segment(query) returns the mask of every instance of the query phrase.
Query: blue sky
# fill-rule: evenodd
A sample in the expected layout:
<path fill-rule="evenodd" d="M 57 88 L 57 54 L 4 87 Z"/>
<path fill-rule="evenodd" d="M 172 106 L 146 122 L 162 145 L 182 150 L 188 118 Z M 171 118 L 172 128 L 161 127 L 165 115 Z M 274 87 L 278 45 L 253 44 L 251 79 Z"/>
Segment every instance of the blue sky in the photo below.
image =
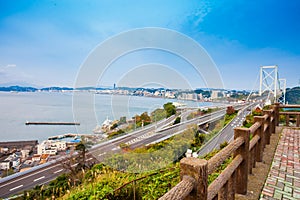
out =
<path fill-rule="evenodd" d="M 61 1 L 30 1 L 0 0 L 0 85 L 9 85 L 14 84 L 40 86 L 73 86 L 81 66 L 92 51 L 104 41 L 113 36 L 133 29 L 147 27 L 157 27 L 170 29 L 186 35 L 196 41 L 204 48 L 214 61 L 221 75 L 225 88 L 240 89 L 258 89 L 257 79 L 260 65 L 278 65 L 280 78 L 286 78 L 288 87 L 298 86 L 300 77 L 299 67 L 300 59 L 300 11 L 300 1 L 294 0 L 285 1 L 273 0 L 250 1 L 234 0 L 207 1 L 191 0 L 151 0 L 147 1 L 119 0 L 75 1 L 77 0 Z M 142 64 L 156 63 L 155 68 L 158 72 L 159 66 L 166 66 L 182 76 L 192 88 L 205 87 L 203 80 L 196 76 L 188 64 L 164 52 L 144 50 L 146 51 L 136 52 L 115 62 L 99 80 L 99 85 L 111 85 L 120 81 L 130 69 Z M 140 78 L 147 75 L 141 73 Z"/>

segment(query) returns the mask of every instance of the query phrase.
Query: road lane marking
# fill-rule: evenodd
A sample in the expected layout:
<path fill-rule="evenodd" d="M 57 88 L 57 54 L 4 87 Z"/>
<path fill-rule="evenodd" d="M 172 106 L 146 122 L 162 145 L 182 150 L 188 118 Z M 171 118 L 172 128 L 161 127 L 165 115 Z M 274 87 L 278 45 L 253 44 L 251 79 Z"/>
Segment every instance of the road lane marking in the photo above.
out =
<path fill-rule="evenodd" d="M 45 176 L 41 176 L 43 177 L 40 177 L 36 179 L 33 180 L 33 182 L 39 181 L 40 180 L 44 178 L 45 178 Z"/>
<path fill-rule="evenodd" d="M 89 161 L 93 159 L 94 158 L 89 158 L 85 161 Z"/>
<path fill-rule="evenodd" d="M 16 187 L 10 189 L 9 191 L 12 191 L 17 189 L 21 187 L 23 187 L 23 185 L 20 185 Z"/>
<path fill-rule="evenodd" d="M 140 136 L 130 140 L 124 144 L 130 145 L 141 141 L 144 139 L 145 139 L 149 138 L 153 136 L 153 133 L 151 132 L 144 134 Z"/>
<path fill-rule="evenodd" d="M 105 152 L 102 153 L 98 155 L 99 157 L 105 155 L 107 153 Z"/>
<path fill-rule="evenodd" d="M 35 175 L 50 169 L 61 165 L 62 164 L 57 164 L 48 168 L 46 168 L 40 171 L 38 171 L 34 173 L 28 174 L 30 175 L 25 175 L 25 176 L 18 179 L 18 178 L 15 180 L 14 180 L 2 185 L 0 185 L 0 189 L 1 188 L 11 184 L 15 182 L 17 182 L 23 179 L 28 178 Z"/>
<path fill-rule="evenodd" d="M 74 167 L 78 165 L 80 163 L 76 163 L 72 165 L 70 166 L 73 167 Z"/>
<path fill-rule="evenodd" d="M 52 174 L 54 174 L 58 173 L 64 170 L 62 169 L 56 171 Z"/>
<path fill-rule="evenodd" d="M 120 149 L 120 147 L 116 147 L 114 148 L 110 149 L 113 151 Z"/>

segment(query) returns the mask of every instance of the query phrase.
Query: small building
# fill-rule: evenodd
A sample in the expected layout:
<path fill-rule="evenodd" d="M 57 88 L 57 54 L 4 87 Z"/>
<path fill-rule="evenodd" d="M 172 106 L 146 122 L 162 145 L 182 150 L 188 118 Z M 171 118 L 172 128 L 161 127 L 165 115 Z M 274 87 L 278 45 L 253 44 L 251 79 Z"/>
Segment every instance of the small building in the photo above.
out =
<path fill-rule="evenodd" d="M 11 168 L 12 167 L 12 163 L 8 160 L 3 160 L 1 161 L 0 162 L 0 169 L 3 170 L 7 170 Z"/>
<path fill-rule="evenodd" d="M 30 150 L 26 149 L 23 149 L 22 151 L 21 149 L 22 159 L 26 159 L 29 155 L 30 154 Z"/>
<path fill-rule="evenodd" d="M 113 121 L 108 119 L 108 116 L 107 118 L 102 124 L 101 128 L 102 132 L 106 132 L 110 131 L 111 128 L 113 124 Z"/>
<path fill-rule="evenodd" d="M 20 165 L 21 161 L 21 153 L 19 152 L 17 152 L 12 154 L 6 159 L 12 162 L 12 167 L 15 168 L 16 168 Z"/>
<path fill-rule="evenodd" d="M 41 155 L 37 154 L 36 154 L 32 156 L 32 161 L 37 161 L 38 163 L 41 159 Z"/>
<path fill-rule="evenodd" d="M 54 145 L 57 149 L 57 151 L 62 151 L 66 150 L 67 146 L 65 141 L 55 141 L 55 143 L 51 145 L 53 146 Z"/>
<path fill-rule="evenodd" d="M 21 162 L 20 154 L 18 153 L 14 153 L 1 159 L 0 164 L 0 169 L 4 169 L 4 170 L 12 168 L 16 168 L 19 167 L 19 166 Z"/>
<path fill-rule="evenodd" d="M 50 156 L 49 154 L 45 154 L 41 155 L 40 159 L 41 157 L 39 164 L 43 164 L 47 162 Z"/>
<path fill-rule="evenodd" d="M 15 157 L 11 159 L 12 164 L 12 168 L 16 168 L 19 167 L 19 166 L 21 162 L 21 161 L 20 157 Z"/>
<path fill-rule="evenodd" d="M 9 148 L 5 147 L 0 147 L 0 153 L 8 153 L 9 152 Z"/>

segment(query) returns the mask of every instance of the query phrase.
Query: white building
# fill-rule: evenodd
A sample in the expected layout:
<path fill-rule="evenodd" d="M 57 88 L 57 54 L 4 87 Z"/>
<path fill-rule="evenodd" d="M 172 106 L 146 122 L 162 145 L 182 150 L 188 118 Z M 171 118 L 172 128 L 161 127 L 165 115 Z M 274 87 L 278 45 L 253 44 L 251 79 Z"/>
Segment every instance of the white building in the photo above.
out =
<path fill-rule="evenodd" d="M 15 168 L 19 166 L 21 161 L 21 160 L 20 156 L 14 153 L 14 154 L 9 155 L 9 156 L 0 162 L 0 169 L 5 170 L 12 168 Z"/>
<path fill-rule="evenodd" d="M 13 169 L 14 168 L 16 168 L 20 165 L 21 161 L 20 157 L 15 157 L 11 159 Z"/>
<path fill-rule="evenodd" d="M 0 162 L 0 169 L 3 170 L 7 170 L 11 168 L 11 162 L 7 160 L 4 160 Z"/>
<path fill-rule="evenodd" d="M 220 91 L 216 90 L 212 90 L 211 95 L 212 100 L 213 99 L 217 99 Z"/>
<path fill-rule="evenodd" d="M 109 121 L 108 116 L 107 118 L 102 124 L 101 128 L 101 132 L 102 132 L 106 133 L 110 131 L 112 126 L 114 126 L 112 125 L 118 122 L 110 120 Z"/>
<path fill-rule="evenodd" d="M 181 93 L 179 97 L 178 98 L 178 99 L 187 100 L 197 100 L 197 94 L 193 93 Z"/>
<path fill-rule="evenodd" d="M 168 91 L 165 93 L 165 97 L 168 98 L 173 98 L 171 99 L 175 98 L 175 93 L 170 91 Z"/>
<path fill-rule="evenodd" d="M 30 150 L 26 149 L 22 149 L 21 151 L 22 157 L 22 159 L 25 159 L 29 156 Z"/>
<path fill-rule="evenodd" d="M 203 96 L 201 92 L 200 94 L 197 95 L 197 99 L 199 100 L 203 100 Z"/>
<path fill-rule="evenodd" d="M 65 141 L 55 141 L 54 145 L 56 146 L 58 152 L 59 151 L 63 151 L 67 149 L 67 146 Z"/>
<path fill-rule="evenodd" d="M 40 155 L 45 154 L 54 155 L 59 151 L 61 151 L 66 150 L 67 146 L 65 141 L 55 140 L 46 140 L 39 144 L 38 147 L 38 152 L 36 152 Z"/>
<path fill-rule="evenodd" d="M 38 163 L 41 159 L 41 155 L 37 155 L 39 154 L 35 155 L 32 157 L 32 161 L 38 161 Z"/>
<path fill-rule="evenodd" d="M 10 150 L 8 148 L 4 147 L 0 147 L 0 153 L 6 153 Z"/>

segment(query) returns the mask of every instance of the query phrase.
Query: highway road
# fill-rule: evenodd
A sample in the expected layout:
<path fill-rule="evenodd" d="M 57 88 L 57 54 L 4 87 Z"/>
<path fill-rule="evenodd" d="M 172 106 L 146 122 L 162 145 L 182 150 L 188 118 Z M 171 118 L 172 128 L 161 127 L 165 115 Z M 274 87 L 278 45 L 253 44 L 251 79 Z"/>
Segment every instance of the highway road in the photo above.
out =
<path fill-rule="evenodd" d="M 259 104 L 257 103 L 253 103 L 246 105 L 239 111 L 237 116 L 229 123 L 214 137 L 209 141 L 197 152 L 199 156 L 203 156 L 208 153 L 215 149 L 218 149 L 220 144 L 226 141 L 229 142 L 233 140 L 234 136 L 234 128 L 242 126 L 246 116 L 251 113 L 251 108 L 255 105 Z"/>
<path fill-rule="evenodd" d="M 192 124 L 203 124 L 218 120 L 223 117 L 225 113 L 225 109 L 193 119 L 185 121 L 179 124 L 171 125 L 175 118 L 175 115 L 169 118 L 150 125 L 136 131 L 113 139 L 92 147 L 88 152 L 86 161 L 96 163 L 101 162 L 106 154 L 113 152 L 119 152 L 121 143 L 128 144 L 132 148 L 140 147 L 148 144 L 155 143 L 168 138 L 183 131 Z M 52 161 L 24 172 L 17 173 L 6 178 L 0 179 L 0 197 L 4 198 L 21 192 L 25 190 L 30 189 L 37 185 L 47 184 L 58 176 L 66 171 L 60 163 L 67 159 L 63 158 L 59 161 Z M 76 163 L 74 165 L 75 168 Z"/>
<path fill-rule="evenodd" d="M 126 143 L 132 148 L 136 148 L 145 145 L 147 145 L 159 142 L 169 138 L 184 131 L 189 127 L 194 124 L 200 125 L 212 122 L 219 120 L 224 117 L 225 113 L 224 109 L 221 110 L 207 115 L 206 115 L 193 119 L 185 121 L 182 123 L 166 127 L 155 132 L 149 132 L 147 136 L 143 135 L 141 139 L 137 138 L 134 139 Z"/>
<path fill-rule="evenodd" d="M 26 171 L 17 173 L 13 175 L 0 179 L 0 198 L 8 197 L 14 194 L 16 194 L 28 189 L 30 189 L 37 185 L 47 184 L 61 174 L 66 172 L 66 169 L 63 168 L 61 163 L 69 159 L 63 158 L 61 160 L 53 161 L 38 166 Z M 141 137 L 149 132 L 152 132 L 159 128 L 174 122 L 175 116 L 171 116 L 170 118 L 166 119 L 160 121 L 155 124 L 144 127 L 144 129 L 140 129 L 126 135 L 121 136 L 92 147 L 87 154 L 86 162 L 100 162 L 107 152 L 117 152 L 120 150 L 119 146 L 121 143 L 125 143 L 135 138 Z M 74 163 L 75 168 L 76 163 Z"/>

